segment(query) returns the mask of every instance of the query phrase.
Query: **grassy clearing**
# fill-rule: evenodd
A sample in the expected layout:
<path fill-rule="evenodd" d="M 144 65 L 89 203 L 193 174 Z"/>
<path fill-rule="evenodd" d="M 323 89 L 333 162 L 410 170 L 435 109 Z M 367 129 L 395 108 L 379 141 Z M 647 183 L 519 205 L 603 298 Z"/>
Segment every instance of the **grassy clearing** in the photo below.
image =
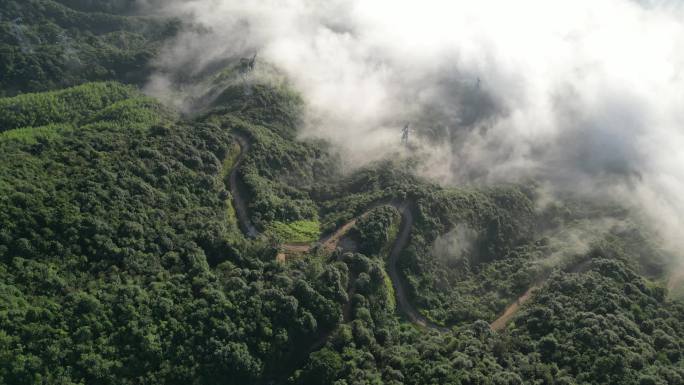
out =
<path fill-rule="evenodd" d="M 276 221 L 272 222 L 268 227 L 269 232 L 273 233 L 277 238 L 286 243 L 300 243 L 313 242 L 319 239 L 321 231 L 320 230 L 320 224 L 318 221 L 304 220 L 300 220 L 295 222 L 287 223 Z"/>

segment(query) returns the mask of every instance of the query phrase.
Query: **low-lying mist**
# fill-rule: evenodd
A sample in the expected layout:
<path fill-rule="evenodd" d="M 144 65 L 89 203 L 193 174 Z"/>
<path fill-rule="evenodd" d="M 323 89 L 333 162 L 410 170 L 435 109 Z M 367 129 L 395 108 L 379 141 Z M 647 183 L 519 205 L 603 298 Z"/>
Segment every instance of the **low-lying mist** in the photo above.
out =
<path fill-rule="evenodd" d="M 442 0 L 404 1 L 222 0 L 167 1 L 139 0 L 141 12 L 179 16 L 194 25 L 164 49 L 156 64 L 159 70 L 150 81 L 149 91 L 165 97 L 176 92 L 174 78 L 196 76 L 228 60 L 258 54 L 259 60 L 278 68 L 301 93 L 307 105 L 306 124 L 300 135 L 325 139 L 334 144 L 352 168 L 397 152 L 410 152 L 423 158 L 422 173 L 445 184 L 486 184 L 538 180 L 550 194 L 573 192 L 587 197 L 621 202 L 650 220 L 672 250 L 683 248 L 684 166 L 684 13 L 679 1 L 589 0 L 554 2 L 540 0 L 457 2 Z M 412 151 L 401 147 L 401 128 L 410 123 Z"/>

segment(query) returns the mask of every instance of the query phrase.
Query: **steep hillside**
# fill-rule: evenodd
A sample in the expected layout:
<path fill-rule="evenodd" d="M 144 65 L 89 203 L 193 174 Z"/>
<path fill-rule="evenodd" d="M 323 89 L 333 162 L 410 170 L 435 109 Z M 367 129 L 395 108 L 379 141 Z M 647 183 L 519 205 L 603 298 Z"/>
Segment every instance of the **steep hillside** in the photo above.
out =
<path fill-rule="evenodd" d="M 540 190 L 534 182 L 518 185 L 444 187 L 418 176 L 415 159 L 399 157 L 343 173 L 340 156 L 325 142 L 298 138 L 305 105 L 288 83 L 272 78 L 241 78 L 236 62 L 200 80 L 215 86 L 185 115 L 142 93 L 137 85 L 147 76 L 150 55 L 173 28 L 173 23 L 127 16 L 128 2 L 30 0 L 3 2 L 0 23 L 5 29 L 3 59 L 0 106 L 0 383 L 7 384 L 524 384 L 684 384 L 684 303 L 669 298 L 665 280 L 668 257 L 649 230 L 627 209 L 616 204 L 570 197 L 540 206 Z M 63 51 L 49 40 L 53 28 L 68 32 L 87 55 L 82 67 L 68 66 Z M 139 43 L 114 49 L 107 42 L 131 37 Z M 32 44 L 29 51 L 16 36 L 25 36 Z M 17 16 L 28 24 L 15 27 Z"/>
<path fill-rule="evenodd" d="M 82 12 L 51 0 L 8 0 L 0 2 L 0 74 L 0 96 L 11 96 L 19 93 L 41 91 L 77 85 L 87 81 L 117 80 L 130 83 L 143 84 L 151 70 L 150 63 L 162 43 L 175 35 L 180 27 L 179 22 L 172 20 L 160 20 L 95 12 Z M 101 7 L 92 7 L 99 11 Z"/>

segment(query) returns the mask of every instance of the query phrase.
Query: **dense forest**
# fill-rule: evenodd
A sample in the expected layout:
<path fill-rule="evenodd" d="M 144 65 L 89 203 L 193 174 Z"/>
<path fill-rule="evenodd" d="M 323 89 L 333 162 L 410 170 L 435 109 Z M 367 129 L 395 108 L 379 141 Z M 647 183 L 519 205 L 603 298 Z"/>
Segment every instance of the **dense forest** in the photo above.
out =
<path fill-rule="evenodd" d="M 669 258 L 642 223 L 622 206 L 572 197 L 539 207 L 537 184 L 445 188 L 417 175 L 412 159 L 381 160 L 351 173 L 340 169 L 340 157 L 323 141 L 297 139 L 304 102 L 285 80 L 231 81 L 242 69 L 239 59 L 203 79 L 213 86 L 194 113 L 180 113 L 141 92 L 157 50 L 185 26 L 178 20 L 132 16 L 131 1 L 61 0 L 7 0 L 0 2 L 0 336 L 0 383 L 5 384 L 537 384 L 684 384 L 684 302 L 665 287 Z M 499 328 L 494 322 L 511 307 L 516 308 Z"/>

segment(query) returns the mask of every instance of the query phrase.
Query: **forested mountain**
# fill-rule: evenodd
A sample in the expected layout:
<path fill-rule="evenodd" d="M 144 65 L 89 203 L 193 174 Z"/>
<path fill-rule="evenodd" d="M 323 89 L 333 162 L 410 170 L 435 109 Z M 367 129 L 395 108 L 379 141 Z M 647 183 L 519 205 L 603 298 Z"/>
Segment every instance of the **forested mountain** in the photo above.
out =
<path fill-rule="evenodd" d="M 340 158 L 325 142 L 298 139 L 303 102 L 285 80 L 224 81 L 243 69 L 238 61 L 214 74 L 217 87 L 194 114 L 182 114 L 141 92 L 156 50 L 183 26 L 178 20 L 132 17 L 128 1 L 8 0 L 0 2 L 0 186 L 0 384 L 220 384 L 684 384 L 684 303 L 669 292 L 665 285 L 667 255 L 625 207 L 573 198 L 539 208 L 536 184 L 445 188 L 417 175 L 412 159 L 383 160 L 349 173 L 340 169 Z"/>
<path fill-rule="evenodd" d="M 24 92 L 43 91 L 77 85 L 89 81 L 116 79 L 128 83 L 142 84 L 150 73 L 149 62 L 154 56 L 163 40 L 172 37 L 179 27 L 177 21 L 124 16 L 101 12 L 119 8 L 115 2 L 96 1 L 92 2 L 80 1 L 23 0 L 7 0 L 0 2 L 0 95 L 9 96 Z"/>

